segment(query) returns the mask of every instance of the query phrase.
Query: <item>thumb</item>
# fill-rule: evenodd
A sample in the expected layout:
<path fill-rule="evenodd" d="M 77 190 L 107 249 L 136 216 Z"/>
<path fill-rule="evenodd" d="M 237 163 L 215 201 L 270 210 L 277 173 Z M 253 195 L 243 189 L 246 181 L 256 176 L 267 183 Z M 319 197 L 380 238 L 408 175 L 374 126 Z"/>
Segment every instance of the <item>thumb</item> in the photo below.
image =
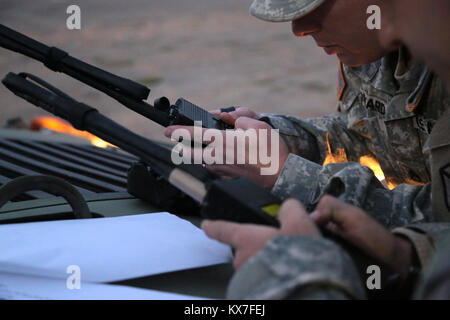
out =
<path fill-rule="evenodd" d="M 298 200 L 294 199 L 288 199 L 282 204 L 278 218 L 280 221 L 281 228 L 280 229 L 282 234 L 300 235 L 309 236 L 316 235 L 320 235 L 320 232 L 313 221 L 309 216 L 303 206 Z"/>
<path fill-rule="evenodd" d="M 320 200 L 315 209 L 313 213 L 311 213 L 311 217 L 317 225 L 321 226 L 325 226 L 331 223 L 335 224 L 339 226 L 344 226 L 348 224 L 349 210 L 345 210 L 345 203 L 331 196 L 325 195 Z"/>

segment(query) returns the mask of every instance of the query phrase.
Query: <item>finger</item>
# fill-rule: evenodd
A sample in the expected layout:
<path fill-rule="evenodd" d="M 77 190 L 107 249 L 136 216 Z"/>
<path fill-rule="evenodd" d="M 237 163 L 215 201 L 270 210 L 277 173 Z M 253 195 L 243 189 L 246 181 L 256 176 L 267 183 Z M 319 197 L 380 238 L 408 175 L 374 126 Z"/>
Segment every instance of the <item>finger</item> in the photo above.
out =
<path fill-rule="evenodd" d="M 246 107 L 239 107 L 234 111 L 228 113 L 233 116 L 236 119 L 240 117 L 247 117 L 257 119 L 258 117 L 258 115 L 252 110 Z"/>
<path fill-rule="evenodd" d="M 175 125 L 177 126 L 170 126 L 164 129 L 164 135 L 169 138 L 171 138 L 173 132 L 178 129 L 182 128 L 185 126 L 181 126 Z"/>
<path fill-rule="evenodd" d="M 236 129 L 239 128 L 244 130 L 251 129 L 272 129 L 272 127 L 270 127 L 270 125 L 265 122 L 252 118 L 246 117 L 239 117 L 234 124 Z"/>
<path fill-rule="evenodd" d="M 241 224 L 226 221 L 214 220 L 204 220 L 201 225 L 201 227 L 204 231 L 208 237 L 215 239 L 223 243 L 225 243 L 235 248 L 238 244 L 236 240 L 236 235 L 239 231 L 245 225 L 239 225 Z"/>
<path fill-rule="evenodd" d="M 393 237 L 391 233 L 365 212 L 359 208 L 348 204 L 329 196 L 322 198 L 316 208 L 316 211 L 313 216 L 316 222 L 324 227 L 331 232 L 345 239 L 354 245 L 358 247 L 371 256 L 376 258 L 385 259 L 389 256 L 393 241 Z"/>
<path fill-rule="evenodd" d="M 284 201 L 280 209 L 278 216 L 281 225 L 281 229 L 285 232 L 290 232 L 296 230 L 296 226 L 302 223 L 306 214 L 303 207 L 298 200 L 294 199 L 289 199 Z"/>
<path fill-rule="evenodd" d="M 345 239 L 346 238 L 346 234 L 341 230 L 339 226 L 334 223 L 330 221 L 330 222 L 326 224 L 325 229 L 332 233 Z"/>
<path fill-rule="evenodd" d="M 239 269 L 248 259 L 248 254 L 244 253 L 241 251 L 237 251 L 233 260 L 233 266 L 235 270 Z"/>
<path fill-rule="evenodd" d="M 278 218 L 280 220 L 281 230 L 282 234 L 312 235 L 320 235 L 320 232 L 306 211 L 303 206 L 298 200 L 294 199 L 288 199 L 283 203 L 279 213 Z"/>
<path fill-rule="evenodd" d="M 223 112 L 219 114 L 219 118 L 226 123 L 234 126 L 235 124 L 236 118 L 231 115 L 230 113 Z"/>
<path fill-rule="evenodd" d="M 258 253 L 251 250 L 246 250 L 243 248 L 244 249 L 237 250 L 235 253 L 235 255 L 233 261 L 233 267 L 237 270 L 254 255 Z"/>
<path fill-rule="evenodd" d="M 351 222 L 355 214 L 355 208 L 356 208 L 341 201 L 336 198 L 326 195 L 320 199 L 320 200 L 316 207 L 315 211 L 311 214 L 311 218 L 320 226 L 324 226 L 331 222 L 339 226 L 344 227 L 348 226 Z"/>

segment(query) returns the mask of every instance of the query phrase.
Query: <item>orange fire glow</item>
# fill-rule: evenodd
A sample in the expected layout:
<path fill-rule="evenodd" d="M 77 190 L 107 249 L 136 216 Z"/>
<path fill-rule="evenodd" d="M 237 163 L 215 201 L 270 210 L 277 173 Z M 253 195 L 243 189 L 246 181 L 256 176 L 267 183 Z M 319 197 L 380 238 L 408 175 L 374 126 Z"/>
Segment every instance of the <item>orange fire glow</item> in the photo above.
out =
<path fill-rule="evenodd" d="M 385 180 L 385 177 L 383 172 L 377 160 L 370 156 L 361 156 L 359 160 L 360 164 L 369 168 L 373 171 L 378 180 L 382 181 Z"/>
<path fill-rule="evenodd" d="M 386 181 L 385 176 L 378 162 L 374 157 L 368 156 L 363 156 L 358 159 L 360 164 L 369 168 L 373 171 L 378 180 L 384 184 L 388 188 L 392 190 L 396 185 Z M 325 165 L 331 163 L 346 162 L 346 158 L 338 155 L 334 155 L 330 153 L 328 153 L 322 165 Z"/>
<path fill-rule="evenodd" d="M 57 118 L 44 116 L 36 117 L 32 122 L 30 126 L 31 130 L 39 130 L 43 128 L 62 133 L 85 139 L 89 140 L 92 144 L 98 147 L 105 148 L 109 146 L 114 147 L 115 146 L 95 136 L 88 132 L 78 130 L 73 127 L 68 123 Z"/>

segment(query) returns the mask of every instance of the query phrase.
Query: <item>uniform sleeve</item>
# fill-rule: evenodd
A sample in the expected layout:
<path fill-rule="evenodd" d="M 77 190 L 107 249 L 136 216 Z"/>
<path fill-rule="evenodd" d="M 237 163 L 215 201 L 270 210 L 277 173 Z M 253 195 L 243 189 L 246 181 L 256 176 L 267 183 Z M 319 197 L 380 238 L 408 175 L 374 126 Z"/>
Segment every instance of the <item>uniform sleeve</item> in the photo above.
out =
<path fill-rule="evenodd" d="M 362 299 L 366 298 L 359 274 L 350 257 L 337 245 L 330 241 L 320 237 L 287 236 L 283 235 L 273 238 L 266 247 L 244 264 L 235 274 L 230 283 L 227 294 L 228 299 L 343 299 Z"/>
<path fill-rule="evenodd" d="M 323 167 L 296 155 L 290 154 L 272 190 L 274 194 L 283 200 L 291 197 L 299 199 L 310 212 L 323 195 L 328 194 L 338 198 L 352 205 L 362 208 L 384 226 L 390 229 L 416 222 L 428 222 L 433 221 L 431 197 L 431 185 L 419 186 L 402 184 L 392 190 L 386 189 L 378 180 L 370 169 L 357 163 L 353 162 L 329 164 Z"/>
<path fill-rule="evenodd" d="M 435 253 L 432 258 L 423 271 L 413 297 L 414 299 L 429 300 L 450 300 L 450 227 L 440 233 L 439 236 L 435 238 Z"/>
<path fill-rule="evenodd" d="M 393 229 L 392 231 L 394 234 L 402 236 L 408 239 L 414 248 L 416 252 L 422 267 L 424 268 L 428 266 L 434 255 L 437 247 L 441 246 L 442 243 L 446 242 L 442 240 L 450 237 L 450 223 L 438 222 L 433 223 L 419 223 Z"/>
<path fill-rule="evenodd" d="M 419 259 L 421 272 L 412 295 L 413 299 L 446 300 L 450 299 L 450 223 L 440 222 L 422 223 L 414 224 L 392 230 L 394 234 L 407 238 L 412 245 Z"/>
<path fill-rule="evenodd" d="M 336 161 L 356 161 L 362 156 L 372 154 L 367 144 L 367 139 L 347 127 L 345 115 L 330 115 L 302 120 L 296 117 L 287 115 L 259 114 L 263 119 L 271 124 L 272 127 L 279 130 L 280 135 L 288 146 L 290 152 L 316 163 L 323 163 L 328 154 Z"/>

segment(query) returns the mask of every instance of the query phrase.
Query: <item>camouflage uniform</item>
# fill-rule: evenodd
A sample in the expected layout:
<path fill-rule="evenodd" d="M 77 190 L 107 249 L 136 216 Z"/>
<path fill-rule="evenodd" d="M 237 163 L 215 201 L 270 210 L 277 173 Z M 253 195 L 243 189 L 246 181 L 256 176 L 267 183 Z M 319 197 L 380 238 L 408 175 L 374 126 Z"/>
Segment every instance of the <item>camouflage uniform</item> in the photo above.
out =
<path fill-rule="evenodd" d="M 439 241 L 435 241 L 436 252 L 423 273 L 413 297 L 415 299 L 443 299 L 450 300 L 450 234 L 449 229 L 439 234 Z"/>
<path fill-rule="evenodd" d="M 376 67 L 349 68 L 343 67 L 343 76 L 354 81 L 341 86 L 338 115 L 305 120 L 287 116 L 261 115 L 269 118 L 272 125 L 279 129 L 291 152 L 272 192 L 283 198 L 295 196 L 308 206 L 315 204 L 323 193 L 329 193 L 366 210 L 385 226 L 391 228 L 419 221 L 449 220 L 448 210 L 448 168 L 450 144 L 448 134 L 450 126 L 449 99 L 442 82 L 420 64 L 416 64 L 400 79 L 395 79 L 403 89 L 392 90 L 386 101 L 379 102 L 376 97 L 389 91 L 379 87 L 394 85 L 394 80 L 383 83 L 394 72 L 386 67 L 396 58 L 393 54 L 375 63 Z M 289 236 L 278 236 L 270 241 L 267 246 L 251 259 L 234 275 L 228 290 L 228 299 L 367 299 L 364 282 L 349 254 L 337 244 L 326 239 Z M 423 270 L 414 298 L 419 299 L 449 298 L 450 271 L 449 256 L 450 225 L 443 223 L 417 223 L 407 227 L 395 228 L 393 232 L 408 238 L 414 247 Z M 355 162 L 334 163 L 321 167 L 325 154 L 331 154 L 343 160 L 356 161 L 362 156 L 369 155 L 378 160 L 390 183 L 405 182 L 393 190 L 384 189 L 371 170 Z M 361 69 L 374 70 L 368 84 L 362 80 L 364 73 L 359 77 L 352 78 L 352 71 Z M 438 188 L 433 188 L 434 200 L 442 202 L 432 210 L 430 172 L 439 184 Z M 436 131 L 429 135 L 436 121 Z M 402 63 L 400 54 L 397 70 Z M 422 145 L 427 152 L 422 153 Z"/>
<path fill-rule="evenodd" d="M 365 292 L 362 286 L 359 274 L 350 257 L 346 252 L 333 242 L 323 238 L 317 237 L 287 236 L 278 236 L 269 241 L 267 246 L 246 262 L 234 275 L 228 288 L 227 299 L 358 299 L 365 298 Z"/>
<path fill-rule="evenodd" d="M 431 195 L 430 156 L 422 149 L 428 142 L 432 128 L 450 106 L 450 97 L 443 82 L 421 63 L 417 63 L 408 69 L 403 49 L 388 55 L 378 61 L 359 67 L 347 67 L 342 65 L 339 77 L 338 104 L 338 114 L 303 120 L 287 115 L 260 114 L 275 128 L 279 129 L 281 135 L 288 146 L 290 154 L 272 191 L 281 198 L 296 197 L 308 207 L 314 205 L 323 193 L 329 193 L 363 209 L 375 217 L 380 223 L 390 228 L 420 221 L 435 221 L 432 211 Z M 393 190 L 388 190 L 381 185 L 370 169 L 357 163 L 362 156 L 377 159 L 386 177 L 387 183 L 393 185 L 401 184 Z M 337 162 L 348 161 L 344 163 L 333 163 L 321 166 L 327 154 Z M 446 213 L 440 215 L 439 220 L 450 221 L 448 207 Z M 450 137 L 445 137 L 441 143 L 450 145 Z M 449 131 L 450 123 L 446 123 L 441 130 Z"/>
<path fill-rule="evenodd" d="M 423 64 L 417 63 L 407 69 L 403 49 L 386 56 L 379 61 L 356 68 L 340 66 L 337 115 L 304 120 L 289 116 L 262 114 L 273 127 L 278 128 L 289 148 L 290 154 L 272 191 L 282 198 L 296 197 L 311 209 L 323 193 L 328 193 L 366 210 L 387 227 L 405 226 L 411 222 L 441 220 L 450 221 L 449 207 L 450 171 L 450 138 L 448 134 L 450 128 L 449 95 L 443 82 L 429 71 Z M 367 298 L 362 280 L 352 259 L 339 245 L 326 239 L 298 236 L 277 236 L 239 269 L 231 280 L 227 297 L 233 299 L 349 299 Z M 415 249 L 423 271 L 415 298 L 448 298 L 450 277 L 450 225 L 443 223 L 417 223 L 408 227 L 395 228 L 393 232 L 409 239 Z M 289 1 L 255 0 L 250 10 L 253 15 L 267 21 L 291 21 L 306 14 L 324 0 L 299 0 Z M 363 155 L 376 158 L 385 174 L 387 183 L 392 185 L 401 184 L 391 192 L 384 188 L 369 169 L 357 163 Z M 321 167 L 326 155 L 344 163 L 333 163 Z M 431 130 L 438 120 L 437 130 L 430 136 Z M 430 196 L 433 187 L 433 204 Z"/>
<path fill-rule="evenodd" d="M 366 299 L 365 283 L 349 255 L 335 243 L 321 237 L 283 236 L 274 237 L 266 247 L 244 264 L 235 274 L 230 283 L 227 294 L 227 298 L 232 299 Z M 409 238 L 418 255 L 423 272 L 419 281 L 419 285 L 413 297 L 417 299 L 448 299 L 450 290 L 450 259 L 448 259 L 450 251 L 450 223 L 429 223 L 414 225 L 397 229 L 392 232 Z"/>

